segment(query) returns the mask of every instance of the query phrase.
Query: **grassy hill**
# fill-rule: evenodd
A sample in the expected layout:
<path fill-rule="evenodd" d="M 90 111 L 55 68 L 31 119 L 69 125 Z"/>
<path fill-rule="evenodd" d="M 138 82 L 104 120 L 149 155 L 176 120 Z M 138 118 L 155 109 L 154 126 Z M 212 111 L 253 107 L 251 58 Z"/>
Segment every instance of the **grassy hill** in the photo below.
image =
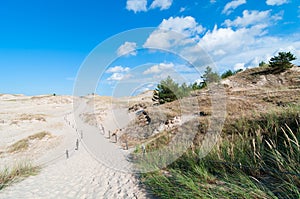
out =
<path fill-rule="evenodd" d="M 217 143 L 207 156 L 200 158 L 202 140 L 211 124 L 210 120 L 213 112 L 212 108 L 211 89 L 204 89 L 196 91 L 189 97 L 176 101 L 157 106 L 149 106 L 144 109 L 153 121 L 147 125 L 141 125 L 138 119 L 133 122 L 124 134 L 129 141 L 132 136 L 137 141 L 147 143 L 146 147 L 148 152 L 154 151 L 169 143 L 177 134 L 184 133 L 188 134 L 193 125 L 197 123 L 197 133 L 191 146 L 181 157 L 171 164 L 154 172 L 147 173 L 142 175 L 142 180 L 145 186 L 151 190 L 154 195 L 160 198 L 300 198 L 300 83 L 300 67 L 294 67 L 282 73 L 272 73 L 269 68 L 260 67 L 246 70 L 221 81 L 221 85 L 226 94 L 222 96 L 222 101 L 226 100 L 226 118 Z M 169 122 L 173 121 L 175 116 L 189 115 L 194 116 L 192 120 L 183 121 L 179 124 L 166 128 Z M 187 106 L 180 106 L 183 104 L 190 104 Z M 128 132 L 135 132 L 134 136 Z M 137 149 L 136 153 L 141 152 Z"/>

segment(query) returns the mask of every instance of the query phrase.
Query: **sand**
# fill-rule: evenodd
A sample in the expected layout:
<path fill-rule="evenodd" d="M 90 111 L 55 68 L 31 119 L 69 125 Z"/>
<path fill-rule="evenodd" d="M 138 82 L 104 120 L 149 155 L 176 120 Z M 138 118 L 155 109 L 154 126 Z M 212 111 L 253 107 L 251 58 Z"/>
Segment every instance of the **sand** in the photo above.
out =
<path fill-rule="evenodd" d="M 20 95 L 0 95 L 0 153 L 0 167 L 3 168 L 6 166 L 10 167 L 17 162 L 29 160 L 35 164 L 42 166 L 42 170 L 38 175 L 27 178 L 0 191 L 0 198 L 118 198 L 147 198 L 147 192 L 141 188 L 140 183 L 132 172 L 132 165 L 126 160 L 129 152 L 124 150 L 106 138 L 108 130 L 113 131 L 118 128 L 123 128 L 131 119 L 123 105 L 119 107 L 113 107 L 109 104 L 109 100 L 103 100 L 102 106 L 104 115 L 101 118 L 101 124 L 105 129 L 105 134 L 101 133 L 98 127 L 85 123 L 79 115 L 83 113 L 93 112 L 93 107 L 88 103 L 89 99 L 85 98 L 81 99 L 74 112 L 73 105 L 73 97 L 69 96 L 38 96 L 32 97 Z M 10 146 L 17 141 L 26 138 L 31 135 L 43 131 L 49 132 L 52 136 L 37 140 L 31 141 L 28 149 L 15 153 L 8 153 L 7 151 Z M 75 151 L 77 139 L 79 142 L 79 148 Z M 68 150 L 69 158 L 66 158 L 66 150 Z M 115 116 L 125 118 L 120 120 Z"/>

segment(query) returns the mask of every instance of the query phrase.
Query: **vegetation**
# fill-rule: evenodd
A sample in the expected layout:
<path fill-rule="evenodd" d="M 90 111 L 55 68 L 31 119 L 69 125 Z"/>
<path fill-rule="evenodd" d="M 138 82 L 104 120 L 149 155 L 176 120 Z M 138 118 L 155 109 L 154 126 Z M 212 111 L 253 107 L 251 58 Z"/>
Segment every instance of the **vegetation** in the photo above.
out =
<path fill-rule="evenodd" d="M 264 67 L 269 65 L 267 64 L 263 61 L 262 60 L 259 64 L 259 67 Z"/>
<path fill-rule="evenodd" d="M 10 146 L 9 147 L 8 152 L 11 153 L 17 152 L 24 151 L 28 149 L 30 140 L 34 140 L 37 139 L 41 140 L 42 139 L 46 136 L 49 135 L 47 136 L 51 135 L 50 133 L 43 131 L 44 132 L 37 133 L 33 135 L 28 136 L 28 137 L 18 141 Z"/>
<path fill-rule="evenodd" d="M 213 72 L 212 68 L 208 66 L 207 66 L 205 71 L 204 72 L 203 76 L 200 77 L 204 80 L 203 81 L 202 88 L 207 86 L 209 83 L 218 82 L 220 79 L 220 77 L 218 73 L 217 72 Z"/>
<path fill-rule="evenodd" d="M 225 79 L 226 78 L 234 75 L 242 71 L 243 71 L 243 69 L 239 69 L 235 71 L 229 70 L 225 71 L 221 76 L 221 79 Z"/>
<path fill-rule="evenodd" d="M 279 52 L 277 56 L 272 57 L 269 62 L 270 66 L 270 67 L 277 68 L 284 70 L 285 70 L 292 67 L 293 66 L 291 62 L 291 61 L 296 60 L 296 57 L 290 52 Z"/>
<path fill-rule="evenodd" d="M 199 149 L 191 149 L 179 159 L 162 171 L 143 174 L 142 178 L 144 183 L 150 188 L 153 194 L 161 198 L 300 198 L 300 123 L 299 119 L 300 107 L 298 104 L 290 107 L 281 108 L 275 111 L 255 117 L 254 119 L 244 118 L 231 122 L 227 122 L 224 128 L 224 135 L 219 142 L 209 154 L 203 159 L 198 158 Z"/>
<path fill-rule="evenodd" d="M 201 77 L 204 81 L 198 84 L 197 82 L 196 82 L 190 85 L 185 84 L 184 82 L 181 86 L 177 83 L 169 76 L 164 80 L 161 81 L 158 85 L 153 94 L 153 98 L 152 99 L 155 103 L 162 104 L 169 102 L 189 96 L 191 91 L 201 89 L 205 87 L 210 83 L 217 82 L 221 79 L 218 73 L 214 72 L 213 72 L 211 67 L 207 66 L 207 67 L 204 73 Z"/>
<path fill-rule="evenodd" d="M 234 75 L 234 72 L 230 70 L 228 70 L 224 72 L 221 76 L 222 79 L 224 79 L 230 76 Z"/>
<path fill-rule="evenodd" d="M 17 164 L 10 169 L 6 167 L 1 171 L 0 172 L 0 190 L 13 183 L 21 180 L 28 176 L 35 175 L 40 171 L 40 168 L 33 165 L 27 162 L 25 162 Z"/>
<path fill-rule="evenodd" d="M 155 91 L 154 90 L 153 101 L 160 103 L 161 104 L 162 104 L 166 102 L 171 102 L 180 98 L 188 96 L 190 94 L 191 88 L 184 83 L 181 86 L 177 83 L 169 76 L 168 75 L 167 79 L 161 81 L 158 85 Z"/>

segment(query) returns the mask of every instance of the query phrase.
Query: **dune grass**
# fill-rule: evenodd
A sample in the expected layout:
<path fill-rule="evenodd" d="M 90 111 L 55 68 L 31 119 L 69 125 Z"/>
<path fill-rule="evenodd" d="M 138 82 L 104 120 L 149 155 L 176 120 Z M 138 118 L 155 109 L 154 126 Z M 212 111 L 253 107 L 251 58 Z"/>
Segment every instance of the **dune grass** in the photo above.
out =
<path fill-rule="evenodd" d="M 219 142 L 209 154 L 203 159 L 198 158 L 199 149 L 190 149 L 176 161 L 163 170 L 142 174 L 142 181 L 152 192 L 156 196 L 160 198 L 300 198 L 300 105 L 280 109 L 259 116 L 254 119 L 243 118 L 237 121 L 231 122 L 225 125 L 223 135 Z"/>
<path fill-rule="evenodd" d="M 27 177 L 38 174 L 40 170 L 40 167 L 34 166 L 31 163 L 27 162 L 22 162 L 17 164 L 11 168 L 6 167 L 1 171 L 0 172 L 0 190 L 4 189 L 6 187 Z"/>
<path fill-rule="evenodd" d="M 50 136 L 52 135 L 48 132 L 44 131 L 42 132 L 41 132 L 31 135 L 26 138 L 20 140 L 10 146 L 9 145 L 8 152 L 10 153 L 14 153 L 24 151 L 28 149 L 29 148 L 29 144 L 30 140 L 33 140 L 37 139 L 41 140 L 42 139 L 46 136 Z"/>

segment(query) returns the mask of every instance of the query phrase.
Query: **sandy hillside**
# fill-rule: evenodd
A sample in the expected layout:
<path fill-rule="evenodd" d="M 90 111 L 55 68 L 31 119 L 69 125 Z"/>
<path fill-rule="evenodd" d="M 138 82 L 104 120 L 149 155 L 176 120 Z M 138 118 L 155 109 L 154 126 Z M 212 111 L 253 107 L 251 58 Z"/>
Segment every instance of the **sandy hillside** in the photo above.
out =
<path fill-rule="evenodd" d="M 146 198 L 146 192 L 139 186 L 139 182 L 133 174 L 122 170 L 130 171 L 131 164 L 125 159 L 129 152 L 122 149 L 107 139 L 103 134 L 99 133 L 99 127 L 91 125 L 81 119 L 83 115 L 88 115 L 93 113 L 93 108 L 88 97 L 80 99 L 80 104 L 74 112 L 73 105 L 73 97 L 67 96 L 33 96 L 13 95 L 1 94 L 0 99 L 0 160 L 1 170 L 5 167 L 10 167 L 19 162 L 29 161 L 41 166 L 42 170 L 38 175 L 27 178 L 23 181 L 14 184 L 0 191 L 0 198 L 118 198 Z M 114 124 L 113 115 L 109 114 L 110 102 L 108 98 L 99 98 L 97 102 L 101 101 L 101 109 L 104 113 L 101 117 L 102 125 L 107 129 L 114 130 L 117 126 Z M 19 147 L 15 147 L 17 143 L 25 140 L 26 146 Z M 77 138 L 79 141 L 79 150 L 75 150 Z M 66 158 L 66 150 L 68 150 L 69 159 Z M 121 105 L 118 110 L 124 110 Z"/>

